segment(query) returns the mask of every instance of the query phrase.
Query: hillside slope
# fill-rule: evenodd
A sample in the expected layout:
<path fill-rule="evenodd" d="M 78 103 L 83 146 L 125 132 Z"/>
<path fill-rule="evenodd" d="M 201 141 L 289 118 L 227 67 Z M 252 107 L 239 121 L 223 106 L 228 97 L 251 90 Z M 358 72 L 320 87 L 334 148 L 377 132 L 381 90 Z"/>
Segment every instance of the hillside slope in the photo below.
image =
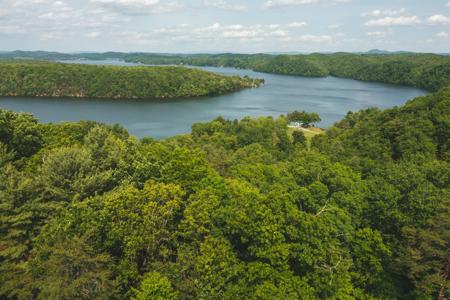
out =
<path fill-rule="evenodd" d="M 288 136 L 287 119 L 264 117 L 229 121 L 222 118 L 193 125 L 192 134 L 156 141 L 150 138 L 137 140 L 119 126 L 108 126 L 91 122 L 40 124 L 30 115 L 0 110 L 0 297 L 8 299 L 127 299 L 131 298 L 188 299 L 432 299 L 448 297 L 449 201 L 449 89 L 443 89 L 437 93 L 415 99 L 401 107 L 383 111 L 372 109 L 350 114 L 324 135 L 314 137 L 311 149 Z"/>
<path fill-rule="evenodd" d="M 42 62 L 0 61 L 0 96 L 68 97 L 105 98 L 118 99 L 122 98 L 133 99 L 156 99 L 216 95 L 259 86 L 262 82 L 261 80 L 234 76 L 224 76 L 209 72 L 181 67 L 127 67 L 83 65 Z"/>

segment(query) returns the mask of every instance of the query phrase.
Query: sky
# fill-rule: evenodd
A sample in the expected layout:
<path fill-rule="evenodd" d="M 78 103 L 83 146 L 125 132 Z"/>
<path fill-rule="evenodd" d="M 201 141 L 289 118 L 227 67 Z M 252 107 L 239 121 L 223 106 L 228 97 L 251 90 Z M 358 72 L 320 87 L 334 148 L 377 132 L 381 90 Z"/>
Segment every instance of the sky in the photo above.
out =
<path fill-rule="evenodd" d="M 0 51 L 21 50 L 39 50 L 69 52 L 91 51 L 154 52 L 174 53 L 223 52 L 248 53 L 271 52 L 307 52 L 366 51 L 372 49 L 380 49 L 394 51 L 403 50 L 421 52 L 450 52 L 450 1 L 446 0 L 250 0 L 244 1 L 228 0 L 21 0 L 0 0 Z"/>

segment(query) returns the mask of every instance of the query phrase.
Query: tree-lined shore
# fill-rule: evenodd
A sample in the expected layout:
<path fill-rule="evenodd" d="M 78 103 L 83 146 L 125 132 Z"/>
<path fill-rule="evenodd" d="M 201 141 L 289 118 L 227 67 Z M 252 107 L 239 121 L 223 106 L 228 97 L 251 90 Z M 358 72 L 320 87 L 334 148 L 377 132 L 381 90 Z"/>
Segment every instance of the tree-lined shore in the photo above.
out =
<path fill-rule="evenodd" d="M 56 97 L 100 98 L 121 99 L 161 99 L 215 95 L 233 92 L 246 88 L 258 87 L 264 81 L 247 77 L 231 76 L 226 76 L 195 69 L 180 67 L 160 66 L 126 67 L 89 65 L 13 60 L 0 61 L 0 96 Z"/>
<path fill-rule="evenodd" d="M 129 53 L 115 52 L 71 54 L 38 51 L 34 52 L 20 51 L 0 53 L 0 58 L 60 60 L 87 59 L 95 60 L 118 59 L 128 62 L 134 62 L 146 64 L 166 65 L 179 64 L 199 66 L 222 66 L 253 70 L 261 72 L 312 77 L 334 76 L 359 80 L 372 81 L 402 85 L 411 86 L 434 92 L 445 86 L 450 80 L 450 56 L 427 53 L 398 53 L 384 54 L 362 53 L 343 53 L 319 54 L 321 53 L 290 55 L 252 54 L 236 54 L 232 53 L 216 54 L 168 54 L 146 53 Z"/>

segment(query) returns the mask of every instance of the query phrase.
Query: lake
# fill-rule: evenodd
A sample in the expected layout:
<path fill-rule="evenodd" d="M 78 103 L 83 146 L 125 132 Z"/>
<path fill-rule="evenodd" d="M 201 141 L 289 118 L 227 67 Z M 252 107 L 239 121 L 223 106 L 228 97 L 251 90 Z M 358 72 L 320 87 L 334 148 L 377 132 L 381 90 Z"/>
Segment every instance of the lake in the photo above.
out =
<path fill-rule="evenodd" d="M 294 110 L 302 110 L 319 113 L 323 121 L 318 126 L 327 127 L 339 120 L 348 112 L 370 107 L 388 108 L 404 104 L 407 100 L 426 94 L 426 91 L 414 88 L 331 77 L 315 78 L 269 74 L 230 68 L 201 67 L 205 70 L 225 74 L 245 75 L 265 79 L 265 85 L 254 89 L 247 89 L 239 92 L 217 96 L 196 98 L 168 100 L 121 100 L 97 99 L 0 97 L 0 107 L 13 110 L 33 113 L 42 122 L 52 122 L 90 120 L 111 124 L 118 123 L 125 127 L 130 133 L 140 137 L 148 136 L 161 138 L 189 132 L 193 123 L 209 121 L 219 116 L 229 119 L 238 119 L 248 116 L 278 116 Z M 122 65 L 131 67 L 139 64 L 112 61 L 76 61 L 76 63 Z"/>

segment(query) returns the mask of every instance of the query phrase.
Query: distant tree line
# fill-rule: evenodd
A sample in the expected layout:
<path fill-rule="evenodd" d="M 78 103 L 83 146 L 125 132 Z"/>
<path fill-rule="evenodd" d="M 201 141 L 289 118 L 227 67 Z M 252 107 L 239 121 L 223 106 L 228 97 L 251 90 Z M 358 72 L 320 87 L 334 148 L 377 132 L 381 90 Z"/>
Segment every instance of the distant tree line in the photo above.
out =
<path fill-rule="evenodd" d="M 15 51 L 13 52 L 0 53 L 0 58 L 7 59 L 30 59 L 53 60 L 86 59 L 96 60 L 115 59 L 146 64 L 167 65 L 223 66 L 246 69 L 269 73 L 315 77 L 334 76 L 338 77 L 411 86 L 428 90 L 433 92 L 445 87 L 450 80 L 450 56 L 421 53 L 406 53 L 383 54 L 364 53 L 360 54 L 347 53 L 296 55 L 244 54 L 225 53 L 221 54 L 168 54 L 146 53 L 126 53 L 116 52 L 69 54 L 53 52 L 35 51 Z"/>
<path fill-rule="evenodd" d="M 368 81 L 373 81 L 417 87 L 432 91 L 436 91 L 445 86 L 450 80 L 450 57 L 436 54 L 414 54 L 410 53 L 378 55 L 370 54 L 334 53 L 330 54 L 291 55 L 243 54 L 193 55 L 172 56 L 149 54 L 130 54 L 122 57 L 127 61 L 156 64 L 184 64 L 204 66 L 224 66 L 250 69 L 262 72 L 313 77 L 333 76 Z"/>

